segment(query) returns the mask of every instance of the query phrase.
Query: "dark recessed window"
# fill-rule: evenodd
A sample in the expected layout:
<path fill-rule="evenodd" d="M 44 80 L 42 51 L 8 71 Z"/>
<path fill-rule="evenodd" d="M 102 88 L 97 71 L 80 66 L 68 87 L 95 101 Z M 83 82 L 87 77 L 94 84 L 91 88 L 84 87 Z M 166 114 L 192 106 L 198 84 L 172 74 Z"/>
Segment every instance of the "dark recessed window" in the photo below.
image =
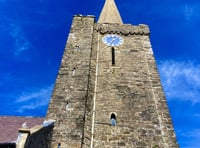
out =
<path fill-rule="evenodd" d="M 72 71 L 72 75 L 75 75 L 76 69 L 76 67 L 74 67 Z"/>
<path fill-rule="evenodd" d="M 115 50 L 113 46 L 111 50 L 113 51 L 111 51 L 112 53 L 112 64 L 114 67 L 115 63 Z"/>
<path fill-rule="evenodd" d="M 113 113 L 112 113 L 110 118 L 111 124 L 111 126 L 116 126 L 116 115 Z"/>
<path fill-rule="evenodd" d="M 69 102 L 67 100 L 65 109 L 68 110 L 69 106 Z"/>

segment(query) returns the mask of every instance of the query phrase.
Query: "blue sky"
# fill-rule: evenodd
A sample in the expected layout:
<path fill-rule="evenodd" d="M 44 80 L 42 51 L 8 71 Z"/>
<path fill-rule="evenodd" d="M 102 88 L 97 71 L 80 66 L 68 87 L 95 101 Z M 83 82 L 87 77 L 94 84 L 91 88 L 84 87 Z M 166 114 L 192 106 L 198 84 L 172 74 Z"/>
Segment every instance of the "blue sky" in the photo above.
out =
<path fill-rule="evenodd" d="M 45 116 L 47 107 L 59 67 L 65 44 L 70 27 L 73 15 L 77 14 L 90 15 L 95 15 L 97 19 L 104 3 L 104 0 L 60 0 L 56 1 L 40 0 L 0 0 L 0 97 L 2 104 L 0 111 L 0 115 L 6 115 Z M 199 40 L 200 28 L 200 0 L 142 0 L 138 1 L 132 0 L 115 0 L 120 11 L 124 23 L 136 25 L 141 24 L 148 24 L 151 31 L 151 41 L 165 93 L 179 143 L 182 148 L 198 148 L 200 139 L 200 44 Z"/>

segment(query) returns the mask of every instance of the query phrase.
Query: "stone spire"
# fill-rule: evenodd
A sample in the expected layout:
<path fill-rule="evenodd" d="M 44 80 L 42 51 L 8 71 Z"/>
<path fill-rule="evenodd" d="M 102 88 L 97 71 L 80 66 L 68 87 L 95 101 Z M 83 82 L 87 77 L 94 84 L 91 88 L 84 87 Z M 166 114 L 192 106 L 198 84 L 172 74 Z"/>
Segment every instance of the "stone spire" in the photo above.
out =
<path fill-rule="evenodd" d="M 104 6 L 102 10 L 99 18 L 98 23 L 110 23 L 123 24 L 120 14 L 114 1 L 115 0 L 106 0 Z"/>

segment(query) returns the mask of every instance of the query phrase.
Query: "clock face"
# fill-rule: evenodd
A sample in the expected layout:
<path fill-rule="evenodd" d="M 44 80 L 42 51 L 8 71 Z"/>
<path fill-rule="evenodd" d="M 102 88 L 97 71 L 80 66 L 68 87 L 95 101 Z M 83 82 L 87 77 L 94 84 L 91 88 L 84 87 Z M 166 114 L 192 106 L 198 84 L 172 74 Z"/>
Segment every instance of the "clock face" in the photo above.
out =
<path fill-rule="evenodd" d="M 114 46 L 112 47 L 116 46 L 119 46 L 123 44 L 123 38 L 117 35 L 111 34 L 109 35 L 105 35 L 102 39 L 103 43 L 109 46 Z"/>

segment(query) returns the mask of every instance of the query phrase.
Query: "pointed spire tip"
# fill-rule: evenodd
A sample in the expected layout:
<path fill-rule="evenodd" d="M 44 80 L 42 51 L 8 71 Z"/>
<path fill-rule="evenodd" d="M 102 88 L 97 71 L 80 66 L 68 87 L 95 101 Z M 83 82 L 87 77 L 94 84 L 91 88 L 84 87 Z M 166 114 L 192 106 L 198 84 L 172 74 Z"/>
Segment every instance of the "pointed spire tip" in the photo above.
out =
<path fill-rule="evenodd" d="M 98 23 L 110 23 L 123 24 L 120 14 L 114 0 L 106 0 L 102 10 L 99 18 Z"/>

